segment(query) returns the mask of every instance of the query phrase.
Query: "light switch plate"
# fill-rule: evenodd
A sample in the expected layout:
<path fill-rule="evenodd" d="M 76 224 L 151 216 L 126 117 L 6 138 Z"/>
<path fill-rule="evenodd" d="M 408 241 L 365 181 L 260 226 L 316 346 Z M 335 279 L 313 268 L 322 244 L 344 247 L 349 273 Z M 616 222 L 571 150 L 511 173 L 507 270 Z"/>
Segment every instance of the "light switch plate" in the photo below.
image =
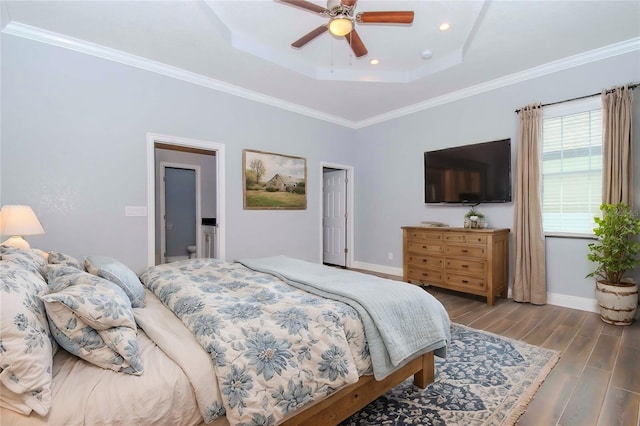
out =
<path fill-rule="evenodd" d="M 125 216 L 147 216 L 147 210 L 146 206 L 125 206 Z"/>

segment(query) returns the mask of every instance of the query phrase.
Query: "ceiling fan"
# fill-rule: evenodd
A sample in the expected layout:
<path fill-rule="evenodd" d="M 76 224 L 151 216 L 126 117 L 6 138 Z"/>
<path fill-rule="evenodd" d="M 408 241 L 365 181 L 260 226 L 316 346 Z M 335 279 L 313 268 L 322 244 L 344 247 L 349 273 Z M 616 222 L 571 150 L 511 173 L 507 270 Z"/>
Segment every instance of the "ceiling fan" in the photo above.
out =
<path fill-rule="evenodd" d="M 355 23 L 400 24 L 412 24 L 414 16 L 414 11 L 380 11 L 360 12 L 354 15 L 355 7 L 357 0 L 328 0 L 326 8 L 305 0 L 279 0 L 280 2 L 299 7 L 317 14 L 321 16 L 330 18 L 329 22 L 318 27 L 292 43 L 293 47 L 300 48 L 327 31 L 336 36 L 344 36 L 351 47 L 356 57 L 364 56 L 368 52 L 355 28 Z"/>

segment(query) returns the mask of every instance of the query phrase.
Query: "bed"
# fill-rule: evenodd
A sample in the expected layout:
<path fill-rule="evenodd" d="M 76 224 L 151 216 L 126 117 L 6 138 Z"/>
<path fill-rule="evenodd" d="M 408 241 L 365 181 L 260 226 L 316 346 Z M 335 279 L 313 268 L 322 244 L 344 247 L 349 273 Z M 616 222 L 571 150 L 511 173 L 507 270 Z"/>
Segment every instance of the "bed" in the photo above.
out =
<path fill-rule="evenodd" d="M 47 261 L 34 250 L 21 251 L 0 246 L 0 273 L 3 277 L 2 300 L 2 339 L 0 343 L 0 424 L 164 424 L 179 425 L 280 424 L 337 424 L 413 374 L 415 384 L 423 388 L 433 380 L 433 354 L 444 356 L 449 338 L 449 320 L 443 306 L 419 287 L 297 260 L 282 256 L 226 262 L 213 259 L 193 259 L 152 267 L 138 277 L 115 259 L 90 256 L 82 262 L 58 252 L 49 252 Z M 42 344 L 25 356 L 6 346 L 20 334 L 14 319 L 21 313 L 16 297 L 28 308 L 29 324 L 43 335 Z M 99 305 L 119 312 L 107 327 L 103 314 L 81 312 L 83 301 L 100 299 L 102 290 L 124 307 L 110 300 Z M 385 296 L 370 290 L 368 297 L 350 300 L 364 288 L 384 290 Z M 408 299 L 391 309 L 388 294 L 401 302 L 404 291 Z M 97 349 L 115 352 L 109 356 L 95 354 Z M 15 384 L 15 377 L 24 377 L 20 387 Z"/>

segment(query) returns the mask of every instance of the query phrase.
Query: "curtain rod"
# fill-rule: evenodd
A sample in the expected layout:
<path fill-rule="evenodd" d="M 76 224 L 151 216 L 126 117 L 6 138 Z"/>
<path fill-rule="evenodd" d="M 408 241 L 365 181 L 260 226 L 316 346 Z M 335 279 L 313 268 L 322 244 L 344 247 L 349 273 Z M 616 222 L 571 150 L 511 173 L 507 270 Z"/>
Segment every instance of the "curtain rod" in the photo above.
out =
<path fill-rule="evenodd" d="M 551 106 L 554 105 L 572 101 L 584 99 L 596 96 L 601 95 L 601 91 L 600 93 L 596 93 L 594 94 L 577 97 L 561 101 L 554 102 L 545 104 L 542 104 L 541 107 Z M 629 90 L 633 90 L 639 86 L 640 86 L 640 83 L 633 83 L 626 85 L 629 89 Z M 610 89 L 606 90 L 606 93 L 610 93 L 617 89 L 615 89 L 614 87 L 614 89 Z M 519 113 L 522 109 L 517 109 L 516 108 L 515 113 Z"/>

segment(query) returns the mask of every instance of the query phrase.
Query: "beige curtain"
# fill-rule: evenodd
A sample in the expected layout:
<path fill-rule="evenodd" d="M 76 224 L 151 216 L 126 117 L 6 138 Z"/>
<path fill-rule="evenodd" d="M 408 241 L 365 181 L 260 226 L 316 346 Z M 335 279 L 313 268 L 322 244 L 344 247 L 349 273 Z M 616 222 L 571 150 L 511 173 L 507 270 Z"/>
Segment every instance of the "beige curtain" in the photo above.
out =
<path fill-rule="evenodd" d="M 515 204 L 514 230 L 515 258 L 515 265 L 513 289 L 513 300 L 520 302 L 528 302 L 539 305 L 547 303 L 545 256 L 545 244 L 543 230 L 540 194 L 540 173 L 538 143 L 539 133 L 541 126 L 541 108 L 539 104 L 525 106 L 519 111 L 520 125 L 516 168 L 517 172 L 514 198 Z"/>
<path fill-rule="evenodd" d="M 632 189 L 633 175 L 632 130 L 632 93 L 627 86 L 616 88 L 610 91 L 602 90 L 603 119 L 603 203 L 613 203 L 624 202 L 633 206 L 633 193 Z"/>

